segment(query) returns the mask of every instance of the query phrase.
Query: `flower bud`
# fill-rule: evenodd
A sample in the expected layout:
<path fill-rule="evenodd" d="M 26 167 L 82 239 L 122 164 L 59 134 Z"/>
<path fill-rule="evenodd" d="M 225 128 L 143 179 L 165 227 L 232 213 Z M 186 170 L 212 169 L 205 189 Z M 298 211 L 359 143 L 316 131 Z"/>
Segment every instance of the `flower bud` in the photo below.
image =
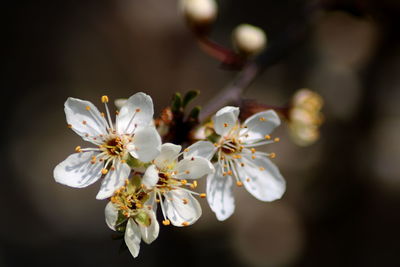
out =
<path fill-rule="evenodd" d="M 266 47 L 267 39 L 265 32 L 260 28 L 252 25 L 246 24 L 242 24 L 237 26 L 233 32 L 232 38 L 234 47 L 240 52 L 248 56 L 254 55 L 259 53 Z"/>
<path fill-rule="evenodd" d="M 216 18 L 218 9 L 215 0 L 181 0 L 181 6 L 182 10 L 188 21 L 193 27 L 198 28 L 202 28 L 207 26 L 211 24 Z"/>

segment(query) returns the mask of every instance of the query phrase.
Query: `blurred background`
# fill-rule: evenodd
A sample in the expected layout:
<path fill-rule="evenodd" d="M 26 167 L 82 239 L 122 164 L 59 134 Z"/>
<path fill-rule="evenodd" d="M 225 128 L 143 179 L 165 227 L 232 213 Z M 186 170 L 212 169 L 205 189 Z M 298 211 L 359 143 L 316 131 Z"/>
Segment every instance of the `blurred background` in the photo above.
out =
<path fill-rule="evenodd" d="M 221 69 L 218 62 L 201 51 L 186 24 L 175 0 L 117 1 L 96 0 L 92 1 L 32 1 L 28 3 L 11 2 L 2 10 L 7 21 L 5 29 L 5 77 L 2 81 L 3 113 L 0 194 L 0 266 L 119 266 L 305 266 L 400 266 L 400 138 L 400 56 L 399 33 L 400 2 L 396 0 L 327 1 L 329 8 L 316 14 L 307 14 L 302 10 L 312 1 L 255 1 L 219 1 L 219 15 L 211 33 L 212 39 L 230 47 L 231 32 L 239 23 L 250 23 L 265 29 L 270 43 L 280 38 L 289 28 L 299 24 L 299 17 L 313 16 L 302 40 L 281 57 L 278 63 L 267 68 L 246 91 L 245 96 L 270 105 L 285 105 L 297 89 L 307 87 L 324 96 L 325 123 L 322 127 L 320 140 L 312 146 L 300 147 L 291 142 L 286 125 L 282 125 L 275 133 L 282 141 L 267 148 L 277 154 L 276 162 L 287 182 L 287 191 L 282 200 L 262 204 L 241 188 L 235 188 L 237 212 L 225 222 L 218 222 L 205 201 L 201 200 L 203 215 L 197 223 L 187 228 L 161 227 L 159 238 L 151 245 L 142 244 L 139 257 L 134 260 L 128 251 L 120 251 L 121 240 L 111 240 L 112 231 L 104 223 L 105 201 L 94 200 L 100 183 L 79 190 L 57 184 L 53 178 L 53 168 L 73 152 L 76 145 L 82 144 L 81 139 L 66 127 L 63 105 L 68 96 L 89 100 L 100 106 L 100 96 L 106 94 L 112 99 L 129 96 L 140 90 L 151 95 L 155 104 L 156 114 L 169 104 L 172 93 L 198 89 L 202 92 L 194 104 L 203 106 L 238 73 Z"/>

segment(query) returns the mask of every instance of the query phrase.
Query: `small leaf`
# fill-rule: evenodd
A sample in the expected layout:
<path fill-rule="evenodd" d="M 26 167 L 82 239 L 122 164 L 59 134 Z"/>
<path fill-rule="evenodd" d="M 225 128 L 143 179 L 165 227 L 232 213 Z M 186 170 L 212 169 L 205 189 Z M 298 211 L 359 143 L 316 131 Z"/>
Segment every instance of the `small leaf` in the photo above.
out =
<path fill-rule="evenodd" d="M 183 102 L 181 94 L 177 92 L 177 93 L 174 94 L 172 101 L 171 108 L 172 112 L 180 112 L 182 108 L 182 100 Z"/>
<path fill-rule="evenodd" d="M 196 98 L 200 93 L 200 91 L 198 90 L 190 90 L 192 91 L 188 91 L 185 95 L 183 100 L 183 104 L 182 105 L 184 109 L 194 98 Z"/>
<path fill-rule="evenodd" d="M 191 119 L 198 120 L 198 117 L 200 113 L 201 109 L 201 107 L 199 106 L 197 106 L 193 108 L 189 114 L 188 118 Z"/>

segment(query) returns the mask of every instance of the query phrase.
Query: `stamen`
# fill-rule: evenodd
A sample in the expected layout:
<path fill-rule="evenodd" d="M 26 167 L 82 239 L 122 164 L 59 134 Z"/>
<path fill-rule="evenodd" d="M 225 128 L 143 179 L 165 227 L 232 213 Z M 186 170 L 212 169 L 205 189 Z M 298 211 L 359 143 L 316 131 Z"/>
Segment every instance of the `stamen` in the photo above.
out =
<path fill-rule="evenodd" d="M 167 219 L 166 219 L 162 221 L 163 225 L 167 226 L 170 225 L 170 221 Z"/>
<path fill-rule="evenodd" d="M 275 139 L 274 137 L 274 142 L 279 142 L 280 140 L 279 136 L 278 138 L 277 136 Z"/>
<path fill-rule="evenodd" d="M 265 139 L 267 139 L 267 140 L 271 139 L 271 136 L 269 135 L 265 135 Z"/>
<path fill-rule="evenodd" d="M 196 180 L 194 180 L 190 186 L 192 189 L 196 188 L 197 186 L 198 185 Z"/>
<path fill-rule="evenodd" d="M 82 152 L 81 146 L 77 146 L 75 149 L 75 152 L 79 153 Z"/>
<path fill-rule="evenodd" d="M 273 159 L 274 158 L 276 157 L 276 154 L 273 152 L 269 154 L 269 157 Z"/>
<path fill-rule="evenodd" d="M 182 200 L 184 205 L 185 203 L 185 205 L 188 204 L 189 200 L 187 198 L 183 198 Z"/>
<path fill-rule="evenodd" d="M 238 187 L 242 187 L 243 185 L 244 184 L 240 181 L 237 181 L 236 184 Z"/>
<path fill-rule="evenodd" d="M 265 117 L 260 117 L 259 120 L 262 121 L 266 121 Z"/>
<path fill-rule="evenodd" d="M 109 101 L 109 99 L 107 95 L 103 95 L 101 98 L 101 102 L 104 103 L 108 103 Z"/>
<path fill-rule="evenodd" d="M 104 175 L 108 173 L 108 170 L 104 168 L 101 170 L 102 175 L 103 174 Z"/>
<path fill-rule="evenodd" d="M 90 110 L 90 106 L 86 106 L 87 107 L 85 108 L 88 112 Z"/>
<path fill-rule="evenodd" d="M 200 198 L 206 198 L 206 193 L 201 193 L 200 196 Z"/>
<path fill-rule="evenodd" d="M 189 223 L 187 222 L 182 222 L 182 226 L 189 226 Z"/>

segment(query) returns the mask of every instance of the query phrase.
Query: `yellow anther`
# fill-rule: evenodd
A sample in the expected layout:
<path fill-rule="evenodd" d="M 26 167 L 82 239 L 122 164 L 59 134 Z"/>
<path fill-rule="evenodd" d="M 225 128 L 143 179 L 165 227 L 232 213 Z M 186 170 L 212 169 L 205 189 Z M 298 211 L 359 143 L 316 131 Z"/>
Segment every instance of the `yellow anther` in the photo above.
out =
<path fill-rule="evenodd" d="M 104 175 L 108 173 L 108 170 L 104 168 L 101 170 L 102 175 L 103 174 Z"/>
<path fill-rule="evenodd" d="M 185 151 L 183 152 L 189 152 L 189 149 L 187 148 L 183 150 Z"/>
<path fill-rule="evenodd" d="M 126 163 L 126 160 L 121 160 L 121 163 Z"/>
<path fill-rule="evenodd" d="M 271 158 L 275 158 L 276 156 L 277 155 L 273 152 L 269 154 L 270 159 Z"/>
<path fill-rule="evenodd" d="M 105 117 L 105 113 L 103 112 L 102 112 L 99 114 L 103 117 Z"/>
<path fill-rule="evenodd" d="M 137 107 L 136 112 L 140 112 L 141 110 L 142 109 L 138 108 Z"/>
<path fill-rule="evenodd" d="M 267 140 L 271 139 L 271 136 L 269 135 L 265 135 L 265 139 L 267 139 Z"/>
<path fill-rule="evenodd" d="M 262 121 L 266 121 L 265 117 L 260 117 L 259 120 Z"/>
<path fill-rule="evenodd" d="M 218 147 L 218 144 L 216 143 L 213 144 L 215 145 L 213 146 Z"/>
<path fill-rule="evenodd" d="M 191 171 L 187 170 L 186 169 L 185 174 L 190 174 L 190 172 Z"/>
<path fill-rule="evenodd" d="M 243 185 L 244 184 L 240 181 L 237 181 L 236 184 L 238 187 L 242 187 Z"/>
<path fill-rule="evenodd" d="M 225 176 L 228 174 L 225 172 L 223 172 L 222 175 Z"/>
<path fill-rule="evenodd" d="M 264 171 L 266 169 L 263 167 L 259 167 L 260 172 L 261 171 Z"/>
<path fill-rule="evenodd" d="M 278 138 L 277 136 L 275 139 L 274 137 L 274 142 L 279 142 L 280 140 L 279 136 Z"/>
<path fill-rule="evenodd" d="M 249 182 L 250 182 L 250 178 L 246 178 L 246 181 Z"/>
<path fill-rule="evenodd" d="M 233 158 L 237 159 L 241 159 L 242 157 L 242 156 L 238 154 L 234 154 L 236 155 L 233 155 Z"/>
<path fill-rule="evenodd" d="M 194 180 L 190 186 L 192 189 L 196 188 L 197 186 L 198 185 L 196 179 L 195 182 Z"/>
<path fill-rule="evenodd" d="M 109 101 L 109 99 L 107 95 L 103 95 L 101 98 L 101 102 L 104 103 L 108 103 Z"/>
<path fill-rule="evenodd" d="M 187 181 L 188 180 L 185 179 L 181 180 L 181 184 L 184 185 L 188 184 L 187 183 Z"/>
<path fill-rule="evenodd" d="M 84 119 L 82 122 L 83 125 L 86 125 L 87 123 Z"/>
<path fill-rule="evenodd" d="M 68 129 L 69 128 L 72 128 L 72 125 L 71 124 L 67 124 Z"/>
<path fill-rule="evenodd" d="M 189 226 L 189 222 L 182 222 L 182 226 Z"/>
<path fill-rule="evenodd" d="M 182 200 L 183 204 L 186 204 L 184 205 L 188 204 L 189 200 L 187 198 L 183 198 Z"/>
<path fill-rule="evenodd" d="M 90 106 L 86 106 L 85 109 L 88 111 L 91 109 Z"/>
<path fill-rule="evenodd" d="M 156 202 L 159 203 L 160 203 L 160 199 L 156 199 Z"/>
<path fill-rule="evenodd" d="M 135 203 L 137 208 L 142 208 L 142 204 L 138 202 L 139 203 Z"/>
<path fill-rule="evenodd" d="M 82 147 L 78 146 L 75 148 L 75 152 L 82 152 L 81 148 Z"/>
<path fill-rule="evenodd" d="M 254 155 L 251 156 L 252 159 L 256 159 L 256 156 Z"/>
<path fill-rule="evenodd" d="M 168 226 L 166 225 L 170 225 L 170 221 L 167 219 L 162 221 L 163 225 Z"/>
<path fill-rule="evenodd" d="M 228 124 L 226 123 L 223 124 L 224 127 L 228 127 Z"/>
<path fill-rule="evenodd" d="M 256 152 L 256 149 L 255 148 L 251 148 L 251 153 L 255 154 L 254 153 Z"/>
<path fill-rule="evenodd" d="M 232 171 L 230 169 L 227 173 L 228 175 L 232 175 Z"/>
<path fill-rule="evenodd" d="M 206 198 L 206 193 L 202 193 L 198 196 L 200 196 L 200 198 Z"/>

